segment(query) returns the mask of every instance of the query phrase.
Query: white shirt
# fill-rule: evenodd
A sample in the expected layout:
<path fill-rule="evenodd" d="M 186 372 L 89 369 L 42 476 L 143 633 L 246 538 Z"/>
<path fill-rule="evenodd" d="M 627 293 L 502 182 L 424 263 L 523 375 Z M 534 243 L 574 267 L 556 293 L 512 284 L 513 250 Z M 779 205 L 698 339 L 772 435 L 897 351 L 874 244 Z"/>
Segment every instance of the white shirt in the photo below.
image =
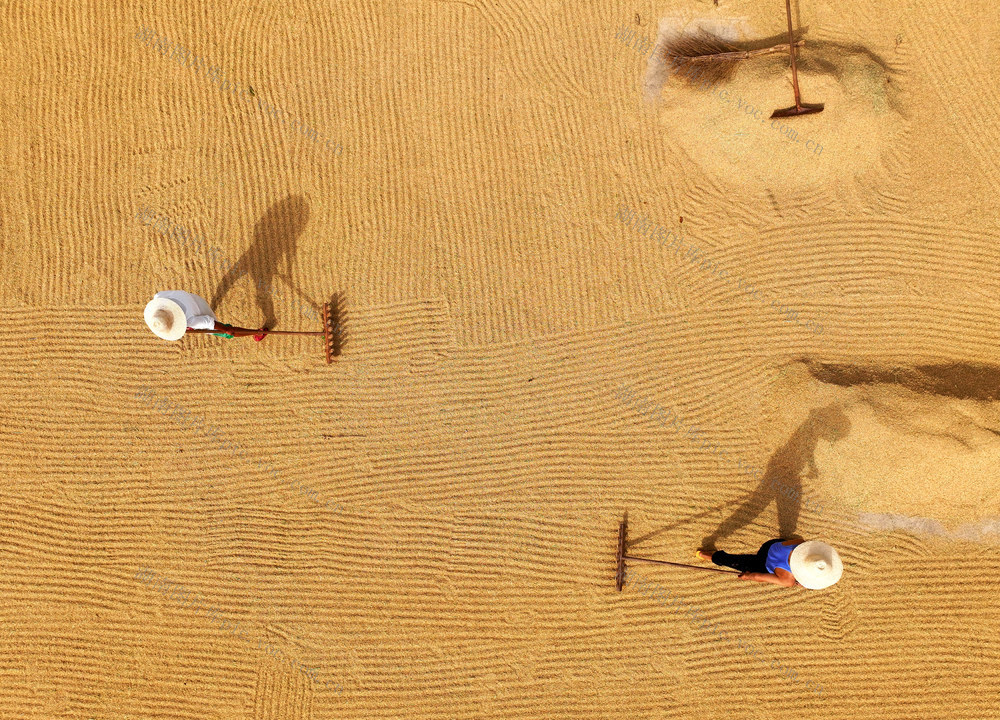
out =
<path fill-rule="evenodd" d="M 170 290 L 156 293 L 153 298 L 165 298 L 177 302 L 185 312 L 187 327 L 191 329 L 204 329 L 211 330 L 215 329 L 216 318 L 207 301 L 197 295 L 179 290 Z"/>

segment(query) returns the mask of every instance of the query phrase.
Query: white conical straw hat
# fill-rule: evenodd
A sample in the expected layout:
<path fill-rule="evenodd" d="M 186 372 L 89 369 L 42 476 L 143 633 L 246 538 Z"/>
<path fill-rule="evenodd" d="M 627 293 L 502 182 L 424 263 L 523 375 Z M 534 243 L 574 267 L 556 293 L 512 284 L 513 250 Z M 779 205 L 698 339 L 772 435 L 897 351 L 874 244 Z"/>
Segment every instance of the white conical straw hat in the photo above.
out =
<path fill-rule="evenodd" d="M 187 324 L 184 309 L 176 302 L 166 298 L 155 298 L 146 305 L 144 312 L 144 318 L 151 331 L 162 339 L 174 341 L 183 337 L 186 331 Z"/>
<path fill-rule="evenodd" d="M 789 559 L 789 565 L 796 582 L 809 589 L 822 589 L 833 585 L 841 578 L 843 570 L 843 564 L 837 552 L 832 546 L 820 541 L 806 541 L 794 547 Z"/>

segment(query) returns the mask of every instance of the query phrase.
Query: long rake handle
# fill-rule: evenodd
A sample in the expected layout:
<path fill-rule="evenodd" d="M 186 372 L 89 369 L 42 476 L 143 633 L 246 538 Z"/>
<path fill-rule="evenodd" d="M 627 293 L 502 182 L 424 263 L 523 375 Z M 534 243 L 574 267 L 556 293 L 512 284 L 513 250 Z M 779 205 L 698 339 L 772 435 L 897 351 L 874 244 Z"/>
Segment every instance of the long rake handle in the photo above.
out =
<path fill-rule="evenodd" d="M 205 329 L 188 329 L 187 333 L 211 334 L 223 332 L 236 335 L 259 334 L 269 335 L 273 334 L 284 335 L 324 335 L 324 331 L 290 331 L 268 330 L 264 331 L 257 329 L 251 329 L 237 328 L 232 327 L 209 330 Z"/>
<path fill-rule="evenodd" d="M 646 562 L 700 570 L 718 572 L 729 574 L 740 574 L 736 570 L 725 570 L 717 568 L 699 566 L 653 559 L 624 555 L 625 560 L 640 561 Z"/>
<path fill-rule="evenodd" d="M 683 59 L 693 62 L 704 61 L 714 61 L 734 59 L 738 60 L 743 59 L 748 59 L 759 56 L 781 52 L 790 52 L 791 47 L 799 47 L 805 44 L 805 40 L 800 40 L 791 45 L 787 43 L 755 50 L 724 52 L 698 56 L 690 56 Z"/>
<path fill-rule="evenodd" d="M 331 308 L 331 303 L 323 303 L 323 331 L 290 331 L 255 329 L 239 327 L 216 321 L 214 329 L 188 329 L 187 332 L 197 334 L 225 334 L 232 337 L 262 336 L 272 335 L 324 336 L 324 350 L 327 364 L 332 364 L 334 354 L 339 355 L 339 342 L 336 334 L 339 329 L 339 315 L 335 315 Z"/>
<path fill-rule="evenodd" d="M 786 10 L 790 48 L 789 46 L 790 63 L 792 75 L 795 100 L 795 104 L 797 109 L 802 107 L 797 79 L 796 54 L 794 42 L 791 7 L 790 0 L 786 0 Z"/>

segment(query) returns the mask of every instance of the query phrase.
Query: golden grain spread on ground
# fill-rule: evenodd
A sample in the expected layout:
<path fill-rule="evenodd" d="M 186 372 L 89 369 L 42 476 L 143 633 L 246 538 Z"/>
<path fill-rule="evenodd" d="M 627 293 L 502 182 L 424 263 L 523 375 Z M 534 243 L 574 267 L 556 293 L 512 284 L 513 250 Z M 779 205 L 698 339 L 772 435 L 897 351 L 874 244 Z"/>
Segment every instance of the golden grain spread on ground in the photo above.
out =
<path fill-rule="evenodd" d="M 1000 10 L 985 2 L 793 3 L 803 101 L 825 103 L 823 113 L 770 121 L 792 98 L 787 56 L 776 52 L 743 63 L 708 92 L 670 79 L 655 50 L 668 37 L 702 28 L 731 43 L 787 43 L 782 3 L 581 4 L 499 2 L 58 4 L 14 0 L 0 10 L 2 208 L 0 215 L 0 473 L 3 484 L 0 718 L 298 718 L 752 718 L 990 718 L 1000 714 L 1000 343 L 1000 201 Z M 732 552 L 751 551 L 784 528 L 834 544 L 845 564 L 842 581 L 825 590 L 784 589 L 670 567 L 635 567 L 622 593 L 615 591 L 616 530 L 625 510 L 636 553 L 688 562 L 705 537 Z M 320 331 L 323 302 L 340 297 L 342 346 L 329 366 L 318 337 L 157 339 L 142 320 L 152 294 L 176 288 L 208 298 L 220 320 L 246 327 Z"/>

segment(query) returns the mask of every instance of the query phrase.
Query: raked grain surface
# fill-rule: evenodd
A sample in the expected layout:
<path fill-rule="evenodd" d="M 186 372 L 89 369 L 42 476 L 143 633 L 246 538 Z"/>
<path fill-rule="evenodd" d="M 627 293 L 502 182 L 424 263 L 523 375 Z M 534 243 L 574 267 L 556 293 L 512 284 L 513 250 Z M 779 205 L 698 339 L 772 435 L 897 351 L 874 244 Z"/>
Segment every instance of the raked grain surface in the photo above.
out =
<path fill-rule="evenodd" d="M 0 484 L 0 718 L 324 720 L 328 718 L 969 719 L 1000 717 L 1000 285 L 998 60 L 1000 12 L 983 0 L 794 3 L 797 24 L 807 29 L 799 76 L 806 102 L 826 102 L 824 113 L 788 121 L 824 149 L 817 155 L 742 109 L 790 105 L 790 76 L 780 56 L 741 67 L 727 86 L 738 104 L 661 80 L 637 42 L 703 24 L 750 42 L 784 33 L 782 3 L 460 2 L 13 3 L 0 8 L 0 168 Z M 784 529 L 833 542 L 845 560 L 844 580 L 828 591 L 781 590 L 708 573 L 636 565 L 623 594 L 613 588 L 617 525 L 628 510 L 634 552 L 687 563 L 706 536 L 730 551 L 752 550 Z M 328 367 L 316 338 L 156 340 L 142 322 L 142 308 L 156 291 L 179 288 L 213 299 L 221 321 L 258 326 L 271 310 L 280 329 L 319 329 L 309 314 L 335 292 L 343 299 L 344 352 Z M 625 209 L 679 234 L 700 256 L 693 263 L 619 219 Z M 799 504 L 741 474 L 739 461 L 804 494 Z M 188 50 L 188 63 L 139 40 L 145 28 Z M 185 227 L 203 242 L 180 243 L 141 212 Z M 212 253 L 248 268 L 227 278 Z M 256 297 L 254 278 L 272 281 L 269 300 Z M 185 600 L 158 588 L 168 579 L 186 588 Z"/>

